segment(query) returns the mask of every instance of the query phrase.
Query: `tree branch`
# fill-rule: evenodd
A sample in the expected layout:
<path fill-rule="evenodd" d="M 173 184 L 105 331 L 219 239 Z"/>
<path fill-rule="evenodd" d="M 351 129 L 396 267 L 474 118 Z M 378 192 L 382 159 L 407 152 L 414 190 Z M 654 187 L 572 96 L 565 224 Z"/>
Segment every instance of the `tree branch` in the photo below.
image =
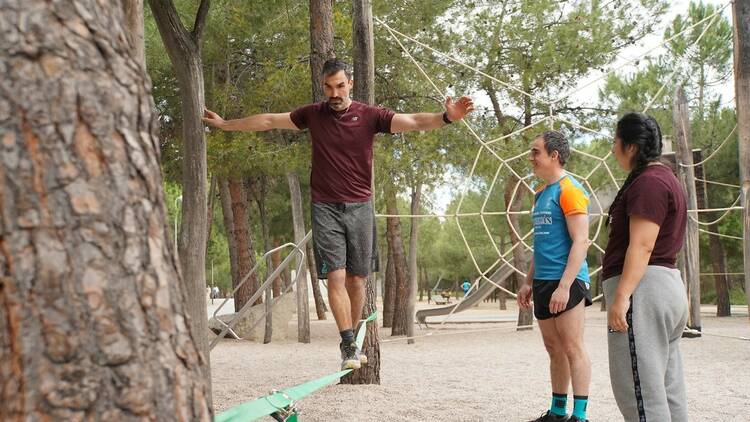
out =
<path fill-rule="evenodd" d="M 149 4 L 153 13 L 158 28 L 167 49 L 168 54 L 172 57 L 172 54 L 177 51 L 188 52 L 195 48 L 195 45 L 186 29 L 182 23 L 172 0 L 149 0 Z M 173 57 L 173 62 L 175 58 L 179 60 L 179 57 Z"/>
<path fill-rule="evenodd" d="M 194 41 L 196 45 L 200 45 L 204 30 L 206 21 L 210 6 L 210 0 L 201 0 L 196 16 L 194 26 L 192 32 L 192 36 Z"/>

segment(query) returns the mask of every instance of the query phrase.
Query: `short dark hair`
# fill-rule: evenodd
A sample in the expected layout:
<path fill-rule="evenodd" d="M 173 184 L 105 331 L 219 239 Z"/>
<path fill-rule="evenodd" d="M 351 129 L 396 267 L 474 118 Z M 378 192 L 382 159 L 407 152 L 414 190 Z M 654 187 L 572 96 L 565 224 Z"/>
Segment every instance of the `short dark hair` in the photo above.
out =
<path fill-rule="evenodd" d="M 343 70 L 348 80 L 351 79 L 351 72 L 349 64 L 337 58 L 333 58 L 326 60 L 324 64 L 323 63 L 322 73 L 324 77 L 330 76 L 339 72 Z"/>
<path fill-rule="evenodd" d="M 543 140 L 546 152 L 551 155 L 553 151 L 558 151 L 558 160 L 561 165 L 564 166 L 570 156 L 570 149 L 568 141 L 562 133 L 558 131 L 550 130 L 552 131 L 547 131 L 537 136 Z"/>

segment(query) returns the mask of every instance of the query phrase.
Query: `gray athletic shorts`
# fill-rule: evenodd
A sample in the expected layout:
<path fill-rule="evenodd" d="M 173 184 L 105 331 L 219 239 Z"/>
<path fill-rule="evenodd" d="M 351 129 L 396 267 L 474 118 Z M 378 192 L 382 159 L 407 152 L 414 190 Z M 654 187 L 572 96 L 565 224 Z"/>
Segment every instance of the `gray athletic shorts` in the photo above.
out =
<path fill-rule="evenodd" d="M 328 203 L 312 202 L 312 218 L 313 246 L 318 276 L 319 279 L 326 279 L 329 271 L 345 268 L 348 275 L 355 275 L 365 277 L 371 273 L 378 271 L 379 264 L 376 241 L 376 228 L 372 201 L 358 203 Z"/>

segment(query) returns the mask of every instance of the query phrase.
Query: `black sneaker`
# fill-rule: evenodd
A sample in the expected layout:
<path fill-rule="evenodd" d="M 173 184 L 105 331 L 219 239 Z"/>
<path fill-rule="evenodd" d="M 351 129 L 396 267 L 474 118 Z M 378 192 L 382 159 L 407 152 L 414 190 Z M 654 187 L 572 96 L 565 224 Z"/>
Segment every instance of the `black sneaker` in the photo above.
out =
<path fill-rule="evenodd" d="M 342 359 L 341 370 L 345 370 L 350 369 L 355 370 L 361 368 L 360 358 L 357 352 L 357 346 L 355 342 L 353 342 L 346 344 L 342 342 L 340 345 L 341 355 Z"/>
<path fill-rule="evenodd" d="M 589 422 L 589 420 L 587 419 L 584 420 L 577 417 L 571 415 L 570 420 L 569 418 L 568 422 Z"/>
<path fill-rule="evenodd" d="M 548 410 L 538 418 L 528 422 L 570 422 L 574 419 L 569 419 L 568 415 L 560 416 L 553 413 Z"/>

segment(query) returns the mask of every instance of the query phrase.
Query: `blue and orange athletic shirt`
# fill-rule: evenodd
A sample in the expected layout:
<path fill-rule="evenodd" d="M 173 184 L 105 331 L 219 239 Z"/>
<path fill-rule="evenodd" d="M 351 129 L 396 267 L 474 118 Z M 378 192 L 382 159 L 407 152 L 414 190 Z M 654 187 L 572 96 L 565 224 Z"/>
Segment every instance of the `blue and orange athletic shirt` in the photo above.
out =
<path fill-rule="evenodd" d="M 581 184 L 570 176 L 566 175 L 556 182 L 545 186 L 536 193 L 533 211 L 534 239 L 534 280 L 560 280 L 565 270 L 572 242 L 565 219 L 566 216 L 578 214 L 588 214 L 589 195 Z M 584 260 L 577 277 L 588 285 L 590 280 L 587 262 Z"/>

